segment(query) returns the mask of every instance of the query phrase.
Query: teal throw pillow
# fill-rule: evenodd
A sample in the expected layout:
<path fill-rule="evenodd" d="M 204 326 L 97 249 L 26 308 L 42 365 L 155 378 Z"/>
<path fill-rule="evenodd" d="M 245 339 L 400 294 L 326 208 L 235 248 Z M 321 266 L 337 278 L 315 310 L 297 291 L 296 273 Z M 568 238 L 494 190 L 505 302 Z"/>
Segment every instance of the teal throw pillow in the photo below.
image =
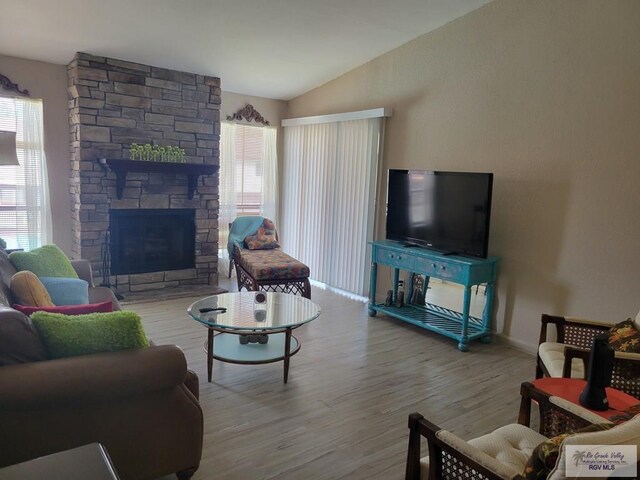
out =
<path fill-rule="evenodd" d="M 79 278 L 70 261 L 61 249 L 55 245 L 45 245 L 27 252 L 12 252 L 8 257 L 18 271 L 29 270 L 39 277 L 56 277 Z"/>
<path fill-rule="evenodd" d="M 50 277 L 40 277 L 39 279 L 49 294 L 54 305 L 58 306 L 67 305 L 80 305 L 89 303 L 88 287 L 88 283 L 84 280 L 76 278 Z"/>
<path fill-rule="evenodd" d="M 36 312 L 31 316 L 31 320 L 39 334 L 51 358 L 59 358 L 148 347 L 149 343 L 144 331 L 140 317 L 136 313 L 129 311 L 118 311 L 109 313 L 98 313 L 70 316 L 60 314 L 44 312 Z"/>

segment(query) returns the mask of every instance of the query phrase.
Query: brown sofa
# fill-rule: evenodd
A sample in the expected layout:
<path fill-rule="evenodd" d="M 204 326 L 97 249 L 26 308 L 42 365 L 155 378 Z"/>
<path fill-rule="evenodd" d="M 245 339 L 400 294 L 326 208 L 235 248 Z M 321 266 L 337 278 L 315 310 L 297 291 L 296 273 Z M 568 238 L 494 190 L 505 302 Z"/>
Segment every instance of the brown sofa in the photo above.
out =
<path fill-rule="evenodd" d="M 94 442 L 98 442 L 105 446 L 121 479 L 150 479 L 173 473 L 182 479 L 191 477 L 199 466 L 203 436 L 203 416 L 198 400 L 198 377 L 188 370 L 183 352 L 176 345 L 154 346 L 145 349 L 50 360 L 37 333 L 26 316 L 10 307 L 12 301 L 8 283 L 15 270 L 4 252 L 0 250 L 0 467 Z M 120 308 L 110 289 L 90 286 L 90 301 L 94 303 L 111 299 L 116 308 Z M 92 285 L 90 264 L 81 260 L 72 262 L 78 274 Z"/>

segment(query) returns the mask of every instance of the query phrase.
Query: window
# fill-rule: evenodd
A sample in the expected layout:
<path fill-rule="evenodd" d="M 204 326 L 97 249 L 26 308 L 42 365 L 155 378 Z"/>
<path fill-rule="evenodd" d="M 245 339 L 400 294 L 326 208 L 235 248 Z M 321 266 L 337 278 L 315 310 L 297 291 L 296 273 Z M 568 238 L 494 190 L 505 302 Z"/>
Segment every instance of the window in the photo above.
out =
<path fill-rule="evenodd" d="M 0 97 L 0 130 L 16 131 L 16 149 L 19 165 L 0 166 L 0 235 L 7 243 L 7 248 L 17 248 L 32 249 L 50 242 L 50 231 L 51 225 L 45 157 L 43 143 L 42 100 Z"/>
<path fill-rule="evenodd" d="M 239 125 L 235 129 L 235 157 L 234 161 L 236 210 L 238 216 L 249 215 L 259 215 L 264 204 L 263 199 L 263 160 L 264 128 Z"/>
<path fill-rule="evenodd" d="M 220 173 L 220 201 L 219 230 L 220 266 L 223 273 L 228 267 L 228 259 L 226 254 L 228 231 L 228 226 L 237 216 L 260 215 L 271 219 L 277 224 L 277 200 L 278 194 L 276 137 L 277 139 L 277 129 L 273 127 L 260 127 L 223 122 L 221 130 Z"/>

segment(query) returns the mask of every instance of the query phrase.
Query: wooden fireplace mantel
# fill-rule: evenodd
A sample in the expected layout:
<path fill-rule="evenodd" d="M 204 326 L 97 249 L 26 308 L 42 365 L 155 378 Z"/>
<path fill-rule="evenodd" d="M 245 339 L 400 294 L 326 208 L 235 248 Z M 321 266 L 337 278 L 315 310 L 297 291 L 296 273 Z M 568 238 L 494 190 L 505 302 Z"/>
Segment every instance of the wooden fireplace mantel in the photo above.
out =
<path fill-rule="evenodd" d="M 176 174 L 187 175 L 188 189 L 188 198 L 192 199 L 194 193 L 197 189 L 198 178 L 202 175 L 210 175 L 218 172 L 219 166 L 215 165 L 193 164 L 186 163 L 166 162 L 146 161 L 122 159 L 110 159 L 102 158 L 97 160 L 105 171 L 113 171 L 116 175 L 116 188 L 118 200 L 122 198 L 128 172 L 155 173 Z"/>

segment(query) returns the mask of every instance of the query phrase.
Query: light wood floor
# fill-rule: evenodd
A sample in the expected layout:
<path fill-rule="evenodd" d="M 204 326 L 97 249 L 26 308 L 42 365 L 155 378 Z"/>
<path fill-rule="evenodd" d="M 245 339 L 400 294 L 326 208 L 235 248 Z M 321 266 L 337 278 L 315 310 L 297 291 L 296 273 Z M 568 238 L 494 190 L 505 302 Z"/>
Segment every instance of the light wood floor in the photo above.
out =
<path fill-rule="evenodd" d="M 282 383 L 283 363 L 252 366 L 225 364 L 214 361 L 213 383 L 207 383 L 205 356 L 202 347 L 207 334 L 205 328 L 188 318 L 185 309 L 196 297 L 126 305 L 142 315 L 148 335 L 158 343 L 175 343 L 183 348 L 190 366 L 200 377 L 200 398 L 205 420 L 203 459 L 194 480 L 312 479 L 316 480 L 403 479 L 407 442 L 407 415 L 417 411 L 435 423 L 467 439 L 516 420 L 521 382 L 532 379 L 534 372 L 534 358 L 500 343 L 486 345 L 474 342 L 467 353 L 458 352 L 455 342 L 387 317 L 368 318 L 366 305 L 316 288 L 312 297 L 323 309 L 318 319 L 296 330 L 295 334 L 303 346 L 292 359 L 288 385 Z"/>

